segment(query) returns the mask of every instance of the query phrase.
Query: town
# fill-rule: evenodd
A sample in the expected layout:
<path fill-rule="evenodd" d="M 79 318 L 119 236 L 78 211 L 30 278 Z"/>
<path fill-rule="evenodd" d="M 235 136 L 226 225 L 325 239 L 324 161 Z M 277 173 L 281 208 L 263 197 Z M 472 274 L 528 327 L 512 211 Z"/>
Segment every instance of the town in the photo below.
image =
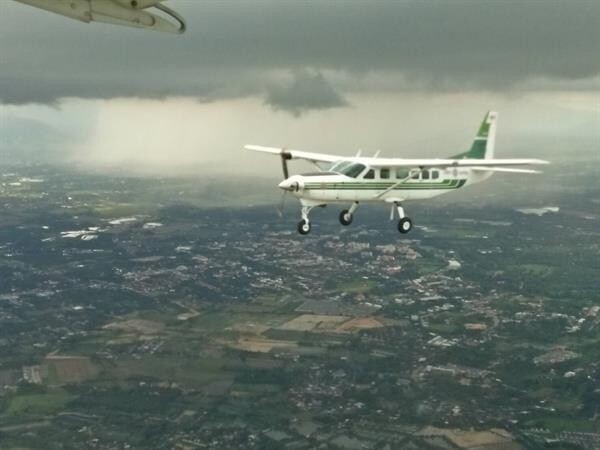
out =
<path fill-rule="evenodd" d="M 449 210 L 441 203 L 421 208 L 415 231 L 400 239 L 394 229 L 365 208 L 352 227 L 341 229 L 327 210 L 309 238 L 298 236 L 288 226 L 294 217 L 278 220 L 270 206 L 223 208 L 202 204 L 193 181 L 149 180 L 90 175 L 43 166 L 5 169 L 0 179 L 0 198 L 5 212 L 0 219 L 0 440 L 3 448 L 193 449 L 197 448 L 472 449 L 478 448 L 531 449 L 550 447 L 600 449 L 600 370 L 598 272 L 600 191 L 586 192 L 586 201 L 575 192 L 550 204 L 522 201 L 517 206 L 459 204 Z"/>

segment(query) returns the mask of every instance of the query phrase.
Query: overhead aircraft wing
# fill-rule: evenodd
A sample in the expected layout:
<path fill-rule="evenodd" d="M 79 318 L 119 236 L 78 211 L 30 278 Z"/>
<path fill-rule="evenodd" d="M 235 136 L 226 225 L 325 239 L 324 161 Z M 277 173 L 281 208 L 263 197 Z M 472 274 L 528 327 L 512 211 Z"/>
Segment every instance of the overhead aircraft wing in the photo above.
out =
<path fill-rule="evenodd" d="M 163 0 L 30 0 L 15 0 L 15 1 L 52 12 L 87 23 L 94 21 L 164 32 L 177 33 L 184 33 L 186 27 L 184 19 L 179 14 L 162 4 Z"/>
<path fill-rule="evenodd" d="M 325 162 L 330 163 L 341 160 L 346 158 L 335 155 L 308 152 L 283 148 L 269 147 L 254 145 L 246 145 L 244 148 L 248 150 L 261 152 L 279 155 L 286 159 L 302 159 L 316 163 L 317 162 Z"/>

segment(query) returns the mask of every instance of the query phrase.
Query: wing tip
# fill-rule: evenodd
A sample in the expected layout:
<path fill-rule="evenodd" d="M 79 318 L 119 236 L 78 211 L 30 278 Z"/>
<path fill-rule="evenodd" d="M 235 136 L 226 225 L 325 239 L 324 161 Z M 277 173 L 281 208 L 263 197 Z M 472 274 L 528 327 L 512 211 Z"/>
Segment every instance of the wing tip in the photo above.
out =
<path fill-rule="evenodd" d="M 265 151 L 270 152 L 279 151 L 283 150 L 280 148 L 270 147 L 257 145 L 253 144 L 247 144 L 243 146 L 246 150 L 261 151 Z"/>

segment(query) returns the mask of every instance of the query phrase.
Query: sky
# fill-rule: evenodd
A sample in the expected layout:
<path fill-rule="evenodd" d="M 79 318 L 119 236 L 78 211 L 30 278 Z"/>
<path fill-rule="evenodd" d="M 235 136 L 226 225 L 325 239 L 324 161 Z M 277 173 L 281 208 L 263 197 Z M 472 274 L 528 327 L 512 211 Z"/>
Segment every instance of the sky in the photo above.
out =
<path fill-rule="evenodd" d="M 279 162 L 241 149 L 250 143 L 344 154 L 381 151 L 382 156 L 430 157 L 449 156 L 467 148 L 486 110 L 500 111 L 497 156 L 553 157 L 600 151 L 600 1 L 404 1 L 219 1 L 169 0 L 165 3 L 185 17 L 188 29 L 184 35 L 163 34 L 98 23 L 85 24 L 8 0 L 0 0 L 0 157 L 72 165 L 94 171 L 117 171 L 140 175 L 210 175 L 227 173 L 262 174 L 279 170 Z"/>

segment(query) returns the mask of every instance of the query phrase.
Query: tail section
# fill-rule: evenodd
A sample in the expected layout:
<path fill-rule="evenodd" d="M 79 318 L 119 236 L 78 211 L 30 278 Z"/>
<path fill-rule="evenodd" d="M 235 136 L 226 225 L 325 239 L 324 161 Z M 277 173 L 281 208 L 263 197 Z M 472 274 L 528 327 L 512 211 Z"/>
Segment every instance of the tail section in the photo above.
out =
<path fill-rule="evenodd" d="M 494 159 L 494 151 L 498 113 L 490 110 L 486 115 L 481 125 L 469 151 L 451 157 L 451 159 L 462 159 L 466 158 L 473 159 Z"/>

